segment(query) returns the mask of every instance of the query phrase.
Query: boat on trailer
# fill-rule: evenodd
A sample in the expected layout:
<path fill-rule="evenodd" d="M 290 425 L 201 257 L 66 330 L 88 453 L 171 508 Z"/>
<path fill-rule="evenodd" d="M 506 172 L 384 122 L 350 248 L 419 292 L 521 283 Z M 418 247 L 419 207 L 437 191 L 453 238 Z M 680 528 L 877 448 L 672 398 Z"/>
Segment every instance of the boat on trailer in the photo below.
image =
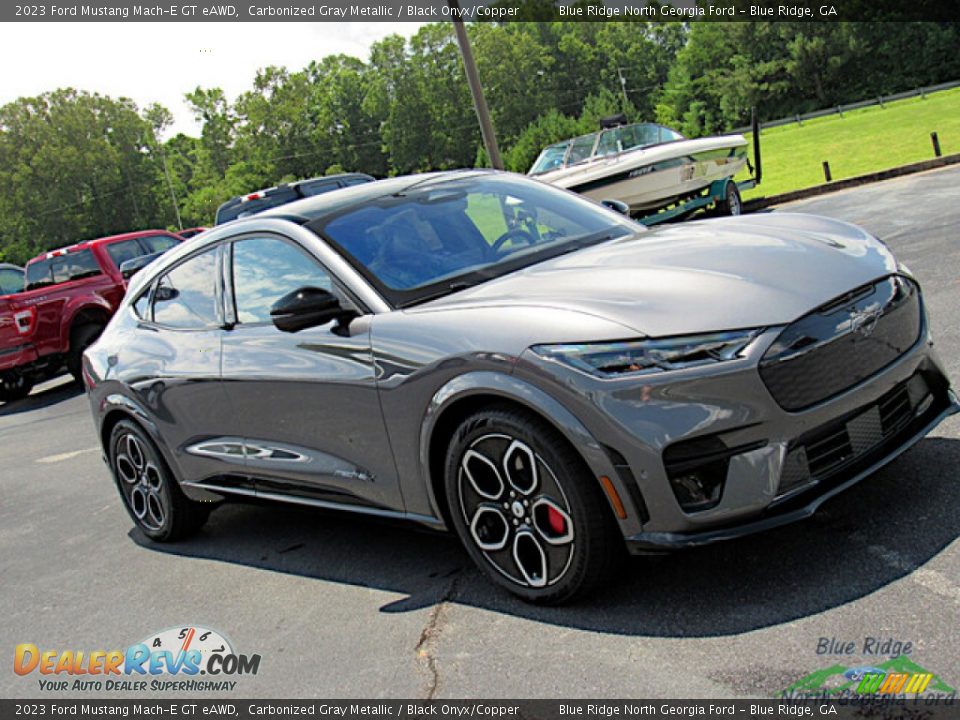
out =
<path fill-rule="evenodd" d="M 539 180 L 574 191 L 596 200 L 616 200 L 626 204 L 632 215 L 649 215 L 669 206 L 697 197 L 708 189 L 723 188 L 748 162 L 746 139 L 741 135 L 729 135 L 690 139 L 667 127 L 652 123 L 620 124 L 621 115 L 604 120 L 600 131 L 577 137 L 546 147 L 527 174 Z M 739 214 L 739 193 L 729 200 L 738 203 L 732 214 Z"/>

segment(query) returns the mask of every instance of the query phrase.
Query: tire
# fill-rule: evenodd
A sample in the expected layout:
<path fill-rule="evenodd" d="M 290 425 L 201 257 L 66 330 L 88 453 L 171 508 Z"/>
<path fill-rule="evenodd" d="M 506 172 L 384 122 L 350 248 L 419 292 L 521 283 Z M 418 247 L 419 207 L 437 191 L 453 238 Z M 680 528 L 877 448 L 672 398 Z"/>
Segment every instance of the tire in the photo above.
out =
<path fill-rule="evenodd" d="M 456 431 L 447 452 L 445 468 L 445 491 L 452 524 L 474 562 L 492 581 L 530 603 L 561 604 L 587 595 L 610 577 L 625 553 L 625 545 L 599 486 L 580 457 L 553 428 L 533 414 L 507 407 L 492 407 L 469 416 Z"/>
<path fill-rule="evenodd" d="M 724 187 L 724 194 L 722 199 L 716 203 L 716 207 L 719 214 L 723 216 L 738 216 L 742 214 L 742 200 L 736 183 L 729 179 Z"/>
<path fill-rule="evenodd" d="M 128 420 L 120 420 L 111 432 L 109 448 L 110 467 L 127 511 L 139 529 L 151 539 L 160 542 L 172 542 L 186 537 L 198 531 L 206 521 L 211 507 L 193 501 L 185 496 L 154 443 L 138 424 Z"/>
<path fill-rule="evenodd" d="M 29 394 L 33 387 L 34 383 L 26 378 L 22 375 L 15 373 L 7 373 L 0 380 L 0 402 L 12 402 L 24 398 Z"/>
<path fill-rule="evenodd" d="M 86 348 L 93 344 L 103 331 L 105 326 L 100 324 L 85 324 L 71 330 L 71 340 L 66 360 L 67 369 L 77 382 L 82 382 L 82 355 Z"/>

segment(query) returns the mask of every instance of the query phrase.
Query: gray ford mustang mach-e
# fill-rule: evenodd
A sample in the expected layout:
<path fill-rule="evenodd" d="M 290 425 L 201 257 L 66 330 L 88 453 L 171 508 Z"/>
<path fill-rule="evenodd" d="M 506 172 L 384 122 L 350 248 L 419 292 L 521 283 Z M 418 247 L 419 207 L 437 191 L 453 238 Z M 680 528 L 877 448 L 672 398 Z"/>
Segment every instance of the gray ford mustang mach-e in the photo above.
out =
<path fill-rule="evenodd" d="M 749 534 L 808 516 L 828 498 L 870 474 L 919 440 L 959 405 L 929 340 L 920 286 L 883 243 L 855 226 L 817 217 L 777 213 L 677 225 L 650 231 L 582 197 L 518 176 L 479 170 L 389 179 L 296 202 L 205 233 L 172 250 L 135 277 L 120 310 L 85 357 L 84 376 L 105 455 L 128 511 L 145 536 L 172 541 L 198 529 L 218 501 L 245 496 L 400 518 L 455 531 L 488 577 L 526 600 L 557 603 L 581 595 L 608 577 L 621 554 L 657 552 Z"/>

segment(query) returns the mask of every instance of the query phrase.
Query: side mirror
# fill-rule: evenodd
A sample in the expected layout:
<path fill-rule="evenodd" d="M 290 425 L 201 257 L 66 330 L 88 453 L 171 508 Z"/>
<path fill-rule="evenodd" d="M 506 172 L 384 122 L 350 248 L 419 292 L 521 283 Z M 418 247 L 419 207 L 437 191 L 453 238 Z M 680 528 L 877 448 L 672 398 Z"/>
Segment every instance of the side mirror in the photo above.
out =
<path fill-rule="evenodd" d="M 154 292 L 153 301 L 158 302 L 170 301 L 179 297 L 180 294 L 178 290 L 172 287 L 164 285 L 159 285 Z"/>
<path fill-rule="evenodd" d="M 338 298 L 329 291 L 319 288 L 306 286 L 293 291 L 282 297 L 273 304 L 270 314 L 276 327 L 285 332 L 296 332 L 311 327 L 322 325 L 343 316 L 348 312 L 342 307 Z"/>
<path fill-rule="evenodd" d="M 134 275 L 162 254 L 162 252 L 145 255 L 125 261 L 120 265 L 119 270 L 121 275 L 124 280 L 128 280 Z"/>
<path fill-rule="evenodd" d="M 615 199 L 604 199 L 600 201 L 602 205 L 619 213 L 630 218 L 630 207 L 625 203 Z"/>

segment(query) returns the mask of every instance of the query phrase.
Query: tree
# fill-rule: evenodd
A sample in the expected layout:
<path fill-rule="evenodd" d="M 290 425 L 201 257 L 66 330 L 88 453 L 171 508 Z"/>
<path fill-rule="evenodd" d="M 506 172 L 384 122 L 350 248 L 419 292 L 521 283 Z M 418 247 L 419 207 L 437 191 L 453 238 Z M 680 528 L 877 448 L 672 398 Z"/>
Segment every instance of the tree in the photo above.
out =
<path fill-rule="evenodd" d="M 0 242 L 6 258 L 21 262 L 40 251 L 94 237 L 155 224 L 161 216 L 154 192 L 158 165 L 149 150 L 154 138 L 152 125 L 138 114 L 137 108 L 130 100 L 117 100 L 64 88 L 32 98 L 22 98 L 0 109 L 0 181 L 8 188 L 0 208 Z"/>

